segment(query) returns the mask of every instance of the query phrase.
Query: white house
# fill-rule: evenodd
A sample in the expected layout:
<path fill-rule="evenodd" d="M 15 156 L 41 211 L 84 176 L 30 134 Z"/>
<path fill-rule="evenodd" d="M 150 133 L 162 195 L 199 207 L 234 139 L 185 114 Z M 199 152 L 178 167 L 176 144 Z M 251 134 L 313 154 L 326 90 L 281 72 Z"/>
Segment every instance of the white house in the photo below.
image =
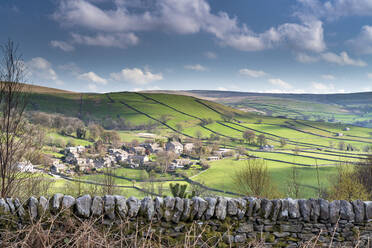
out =
<path fill-rule="evenodd" d="M 28 172 L 33 173 L 37 171 L 34 168 L 34 167 L 30 161 L 24 161 L 22 162 L 18 162 L 16 165 L 17 170 L 21 172 Z"/>
<path fill-rule="evenodd" d="M 72 154 L 77 153 L 81 154 L 81 153 L 85 152 L 85 147 L 83 146 L 77 146 L 75 147 L 69 147 L 65 148 L 64 152 L 67 156 L 70 152 Z"/>

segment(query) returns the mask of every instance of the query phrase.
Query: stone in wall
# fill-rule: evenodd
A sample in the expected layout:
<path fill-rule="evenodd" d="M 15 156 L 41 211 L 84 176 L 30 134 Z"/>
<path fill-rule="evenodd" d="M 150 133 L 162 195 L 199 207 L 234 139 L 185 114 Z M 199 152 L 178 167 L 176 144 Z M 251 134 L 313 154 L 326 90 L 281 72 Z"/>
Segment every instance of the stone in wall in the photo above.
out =
<path fill-rule="evenodd" d="M 51 214 L 58 214 L 58 211 L 66 211 L 82 218 L 102 218 L 102 224 L 112 224 L 123 219 L 129 218 L 133 221 L 140 219 L 142 223 L 160 223 L 161 230 L 176 236 L 183 235 L 187 230 L 188 223 L 195 223 L 209 226 L 208 230 L 213 230 L 213 237 L 219 236 L 227 243 L 237 243 L 241 245 L 255 238 L 259 237 L 263 239 L 268 247 L 275 246 L 283 246 L 294 247 L 317 236 L 319 242 L 325 245 L 330 244 L 352 246 L 355 242 L 360 242 L 359 247 L 365 247 L 367 240 L 372 238 L 372 201 L 366 201 L 356 200 L 351 202 L 343 200 L 338 200 L 330 202 L 322 199 L 278 199 L 272 200 L 249 197 L 244 198 L 208 197 L 204 198 L 196 197 L 189 199 L 183 199 L 176 197 L 154 198 L 146 197 L 141 200 L 134 197 L 129 197 L 105 195 L 104 197 L 86 195 L 76 198 L 68 195 L 56 194 L 48 200 L 44 197 L 37 198 L 31 197 L 23 204 L 17 199 L 0 199 L 0 213 L 4 215 L 12 215 L 18 218 L 23 222 L 28 218 L 35 220 L 42 217 L 44 213 Z"/>

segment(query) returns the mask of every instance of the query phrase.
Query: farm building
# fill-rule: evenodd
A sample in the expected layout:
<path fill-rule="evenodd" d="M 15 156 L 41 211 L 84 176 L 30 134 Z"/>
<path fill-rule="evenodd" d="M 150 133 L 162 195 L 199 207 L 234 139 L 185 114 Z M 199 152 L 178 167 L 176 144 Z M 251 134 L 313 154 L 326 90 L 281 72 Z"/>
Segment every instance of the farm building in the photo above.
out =
<path fill-rule="evenodd" d="M 183 146 L 180 142 L 174 141 L 168 141 L 166 144 L 166 151 L 171 151 L 176 153 L 177 154 L 181 154 L 183 151 Z"/>

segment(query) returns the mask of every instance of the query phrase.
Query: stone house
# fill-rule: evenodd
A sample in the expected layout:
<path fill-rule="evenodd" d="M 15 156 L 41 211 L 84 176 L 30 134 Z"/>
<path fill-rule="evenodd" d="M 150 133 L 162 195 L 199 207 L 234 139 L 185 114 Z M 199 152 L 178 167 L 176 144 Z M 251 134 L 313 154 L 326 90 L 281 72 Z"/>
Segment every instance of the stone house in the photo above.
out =
<path fill-rule="evenodd" d="M 114 157 L 117 162 L 122 162 L 126 161 L 129 155 L 128 152 L 125 151 L 120 149 L 109 149 L 109 154 Z"/>
<path fill-rule="evenodd" d="M 94 163 L 93 159 L 85 158 L 77 158 L 76 161 L 76 165 L 80 166 L 89 167 L 94 167 Z"/>
<path fill-rule="evenodd" d="M 107 155 L 107 156 L 95 159 L 93 162 L 95 168 L 111 167 L 114 166 L 115 162 L 116 162 L 116 158 L 115 157 L 111 155 Z"/>
<path fill-rule="evenodd" d="M 50 167 L 50 171 L 53 173 L 59 173 L 64 172 L 66 171 L 68 167 L 64 164 L 59 163 L 57 164 L 52 164 Z"/>
<path fill-rule="evenodd" d="M 225 157 L 231 156 L 232 152 L 232 150 L 231 149 L 221 148 L 218 150 L 213 152 L 213 155 L 220 157 L 220 158 Z"/>
<path fill-rule="evenodd" d="M 149 157 L 146 155 L 129 155 L 128 159 L 127 160 L 129 164 L 134 165 L 134 167 L 137 167 L 145 165 L 148 161 L 149 163 Z"/>
<path fill-rule="evenodd" d="M 86 149 L 85 148 L 84 146 L 78 146 L 74 147 L 69 147 L 65 148 L 64 152 L 66 156 L 67 155 L 70 153 L 80 153 L 78 154 L 84 153 Z"/>
<path fill-rule="evenodd" d="M 129 149 L 130 152 L 135 154 L 138 155 L 145 155 L 146 149 L 146 148 L 139 146 L 135 147 L 133 147 Z"/>
<path fill-rule="evenodd" d="M 182 154 L 183 150 L 183 146 L 180 142 L 174 141 L 168 141 L 166 144 L 166 151 L 171 151 L 177 154 Z"/>
<path fill-rule="evenodd" d="M 186 153 L 191 153 L 194 147 L 194 144 L 192 143 L 185 143 L 183 146 L 183 151 Z"/>
<path fill-rule="evenodd" d="M 147 150 L 151 152 L 151 153 L 155 153 L 153 152 L 160 147 L 159 146 L 157 143 L 143 143 L 145 144 L 141 144 L 140 146 L 145 148 Z"/>
<path fill-rule="evenodd" d="M 176 168 L 182 168 L 189 165 L 191 165 L 194 163 L 189 159 L 175 159 L 172 164 L 174 164 Z"/>

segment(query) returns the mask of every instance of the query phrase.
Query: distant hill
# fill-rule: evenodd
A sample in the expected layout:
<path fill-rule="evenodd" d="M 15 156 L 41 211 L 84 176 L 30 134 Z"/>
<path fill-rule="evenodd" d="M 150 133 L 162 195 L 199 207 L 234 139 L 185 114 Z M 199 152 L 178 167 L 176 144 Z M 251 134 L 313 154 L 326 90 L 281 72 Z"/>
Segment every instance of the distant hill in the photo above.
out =
<path fill-rule="evenodd" d="M 308 120 L 318 120 L 330 122 L 339 122 L 372 127 L 372 92 L 336 94 L 285 94 L 263 93 L 236 92 L 228 91 L 206 91 L 194 90 L 186 93 L 198 97 L 215 101 L 241 110 L 261 113 L 274 116 L 283 116 L 292 118 L 296 118 Z"/>
<path fill-rule="evenodd" d="M 372 127 L 372 92 L 341 94 L 281 94 L 259 93 L 224 91 L 203 91 L 199 90 L 185 91 L 164 91 L 122 92 L 104 94 L 86 93 L 79 93 L 40 86 L 32 85 L 30 87 L 33 94 L 30 109 L 79 117 L 86 120 L 98 120 L 103 121 L 108 117 L 125 120 L 131 125 L 143 125 L 147 122 L 160 123 L 136 110 L 150 110 L 157 117 L 168 114 L 164 109 L 165 105 L 171 101 L 170 107 L 174 105 L 181 110 L 188 106 L 197 112 L 200 108 L 204 111 L 207 107 L 201 104 L 213 106 L 221 110 L 219 118 L 226 113 L 245 112 L 261 115 L 285 117 L 295 119 L 323 121 L 333 123 L 345 123 L 368 127 Z M 208 113 L 197 118 L 208 118 L 212 115 Z M 168 107 L 169 114 L 175 110 Z M 208 112 L 217 113 L 209 108 Z M 118 99 L 112 102 L 114 96 Z M 126 107 L 122 102 L 128 105 Z"/>

